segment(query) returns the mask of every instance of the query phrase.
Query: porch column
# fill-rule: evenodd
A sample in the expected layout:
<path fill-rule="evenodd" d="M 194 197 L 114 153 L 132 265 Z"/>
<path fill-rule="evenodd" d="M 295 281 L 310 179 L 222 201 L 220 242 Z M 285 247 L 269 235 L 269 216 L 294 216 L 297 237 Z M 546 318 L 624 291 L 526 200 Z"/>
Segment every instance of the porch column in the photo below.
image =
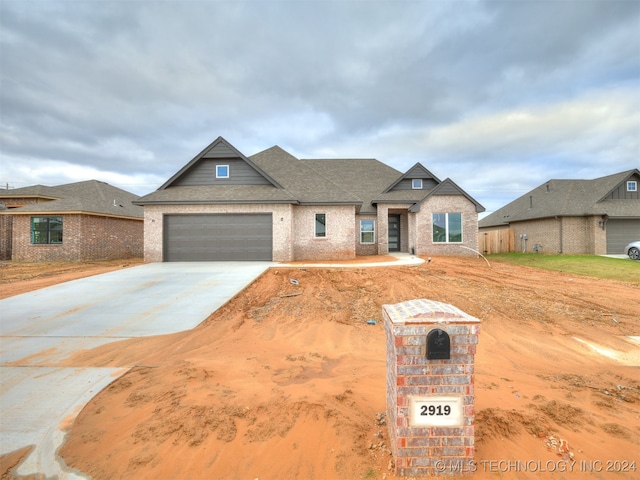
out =
<path fill-rule="evenodd" d="M 388 206 L 378 205 L 377 210 L 377 233 L 378 255 L 385 255 L 389 253 L 388 242 Z"/>

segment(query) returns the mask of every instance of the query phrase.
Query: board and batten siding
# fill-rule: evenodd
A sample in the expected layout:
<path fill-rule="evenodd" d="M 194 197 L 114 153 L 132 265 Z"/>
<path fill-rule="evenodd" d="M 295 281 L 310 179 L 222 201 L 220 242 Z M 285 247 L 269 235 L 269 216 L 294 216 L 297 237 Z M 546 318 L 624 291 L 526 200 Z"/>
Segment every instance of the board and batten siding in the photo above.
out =
<path fill-rule="evenodd" d="M 412 182 L 413 178 L 407 178 L 400 181 L 397 185 L 393 187 L 392 191 L 399 190 L 413 190 Z M 431 179 L 426 179 L 422 178 L 423 184 L 422 190 L 431 190 L 439 184 L 435 180 Z M 421 177 L 416 177 L 414 178 L 418 179 Z"/>
<path fill-rule="evenodd" d="M 238 154 L 233 149 L 221 142 L 220 143 L 216 143 L 216 145 L 208 151 L 201 156 L 204 158 L 238 158 Z"/>
<path fill-rule="evenodd" d="M 639 188 L 640 188 L 640 176 L 636 175 L 632 175 L 629 179 L 623 182 L 606 197 L 607 200 L 611 199 L 614 200 L 620 199 L 625 200 L 629 200 L 633 199 L 637 200 L 640 199 L 640 190 L 632 191 L 627 191 L 627 181 L 636 181 Z"/>
<path fill-rule="evenodd" d="M 270 185 L 270 182 L 248 164 L 244 161 L 238 158 L 203 158 L 179 178 L 173 182 L 173 186 L 190 186 L 213 185 Z M 216 178 L 216 165 L 229 165 L 229 178 Z"/>

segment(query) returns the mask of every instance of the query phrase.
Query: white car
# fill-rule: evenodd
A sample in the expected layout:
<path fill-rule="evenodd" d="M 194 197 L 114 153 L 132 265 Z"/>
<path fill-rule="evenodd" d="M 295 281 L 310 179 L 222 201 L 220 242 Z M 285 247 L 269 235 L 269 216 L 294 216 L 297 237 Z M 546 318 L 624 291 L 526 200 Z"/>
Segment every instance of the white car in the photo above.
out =
<path fill-rule="evenodd" d="M 636 242 L 632 242 L 625 247 L 624 251 L 626 255 L 628 255 L 630 259 L 635 260 L 639 260 L 640 258 L 640 241 L 634 241 Z"/>

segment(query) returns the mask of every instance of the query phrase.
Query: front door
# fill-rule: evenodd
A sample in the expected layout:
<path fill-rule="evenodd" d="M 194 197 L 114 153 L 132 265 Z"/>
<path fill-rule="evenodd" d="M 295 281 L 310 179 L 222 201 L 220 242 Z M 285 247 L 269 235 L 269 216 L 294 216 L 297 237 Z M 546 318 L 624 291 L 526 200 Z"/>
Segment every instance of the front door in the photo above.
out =
<path fill-rule="evenodd" d="M 388 220 L 388 246 L 389 252 L 399 252 L 401 243 L 400 236 L 400 215 L 389 215 Z"/>

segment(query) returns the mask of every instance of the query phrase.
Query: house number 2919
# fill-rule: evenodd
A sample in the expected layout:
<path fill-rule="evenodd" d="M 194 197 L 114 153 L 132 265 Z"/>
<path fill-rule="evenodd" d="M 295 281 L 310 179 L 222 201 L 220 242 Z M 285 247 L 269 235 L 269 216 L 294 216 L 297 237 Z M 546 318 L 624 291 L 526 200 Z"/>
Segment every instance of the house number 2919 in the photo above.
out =
<path fill-rule="evenodd" d="M 437 427 L 454 426 L 462 426 L 464 423 L 464 408 L 462 396 L 454 397 L 429 396 L 419 397 L 410 397 L 409 407 L 410 421 L 410 427 L 426 427 L 433 426 Z"/>
<path fill-rule="evenodd" d="M 425 416 L 447 416 L 451 414 L 451 405 L 436 405 L 430 404 L 432 405 L 421 405 L 420 410 L 420 415 Z"/>

